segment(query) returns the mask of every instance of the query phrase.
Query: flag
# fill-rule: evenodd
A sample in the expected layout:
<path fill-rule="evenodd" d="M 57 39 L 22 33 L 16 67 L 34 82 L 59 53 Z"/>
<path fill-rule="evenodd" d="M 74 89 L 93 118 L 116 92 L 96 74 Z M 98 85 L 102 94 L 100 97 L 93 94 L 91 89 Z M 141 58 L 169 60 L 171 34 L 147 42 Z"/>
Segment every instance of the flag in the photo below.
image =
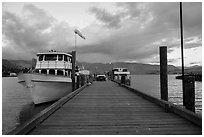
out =
<path fill-rule="evenodd" d="M 81 33 L 79 30 L 75 29 L 74 31 L 76 35 L 77 33 L 81 38 L 85 39 L 85 38 Z"/>

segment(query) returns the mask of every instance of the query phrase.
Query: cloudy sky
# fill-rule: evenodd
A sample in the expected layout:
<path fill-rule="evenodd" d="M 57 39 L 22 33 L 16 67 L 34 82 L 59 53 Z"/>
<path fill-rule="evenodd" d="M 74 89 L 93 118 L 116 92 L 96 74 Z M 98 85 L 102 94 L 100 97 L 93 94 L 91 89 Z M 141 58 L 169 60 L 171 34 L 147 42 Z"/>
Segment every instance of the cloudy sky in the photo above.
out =
<path fill-rule="evenodd" d="M 157 64 L 159 61 L 159 46 L 168 46 L 168 63 L 178 66 L 181 66 L 180 44 L 179 3 L 175 2 L 167 3 L 160 3 L 156 2 L 152 3 L 147 2 L 145 3 L 134 2 L 130 3 L 118 2 L 114 3 L 88 2 L 84 3 L 80 2 L 75 3 L 67 2 L 53 3 L 49 2 L 29 3 L 8 3 L 4 2 L 2 6 L 2 57 L 8 59 L 13 59 L 30 60 L 35 57 L 37 52 L 43 52 L 54 49 L 54 50 L 67 52 L 74 50 L 75 40 L 74 29 L 79 29 L 86 39 L 84 40 L 77 36 L 77 58 L 79 61 L 92 62 L 100 62 L 105 63 L 122 61 L 144 63 Z M 183 6 L 184 38 L 185 42 L 184 48 L 185 64 L 186 66 L 197 65 L 202 65 L 202 2 L 189 3 L 185 2 Z"/>

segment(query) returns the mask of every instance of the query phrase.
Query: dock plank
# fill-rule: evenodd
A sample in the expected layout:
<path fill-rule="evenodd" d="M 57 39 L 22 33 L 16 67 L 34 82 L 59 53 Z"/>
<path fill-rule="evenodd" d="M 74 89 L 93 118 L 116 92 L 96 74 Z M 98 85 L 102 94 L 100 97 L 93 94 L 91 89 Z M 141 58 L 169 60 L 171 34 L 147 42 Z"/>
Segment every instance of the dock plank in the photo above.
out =
<path fill-rule="evenodd" d="M 196 134 L 202 134 L 202 128 L 195 125 L 189 121 L 173 113 L 168 113 L 162 108 L 153 103 L 150 102 L 130 91 L 126 89 L 121 87 L 117 84 L 110 81 L 104 82 L 96 82 L 82 91 L 72 99 L 65 104 L 36 128 L 32 130 L 29 134 L 40 135 L 46 134 L 63 135 L 115 135 L 119 134 L 128 135 L 134 134 L 149 135 L 161 134 L 164 135 L 171 134 L 175 135 Z"/>

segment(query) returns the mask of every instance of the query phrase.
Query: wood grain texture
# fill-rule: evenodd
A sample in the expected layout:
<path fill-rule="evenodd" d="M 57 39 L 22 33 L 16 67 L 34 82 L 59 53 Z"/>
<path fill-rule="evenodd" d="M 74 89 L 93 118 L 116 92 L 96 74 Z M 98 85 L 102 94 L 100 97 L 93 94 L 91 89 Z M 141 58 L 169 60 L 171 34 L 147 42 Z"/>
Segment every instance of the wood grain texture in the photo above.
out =
<path fill-rule="evenodd" d="M 145 135 L 164 135 L 171 134 L 176 135 L 183 134 L 202 134 L 202 128 L 201 128 L 186 120 L 173 113 L 168 113 L 162 108 L 155 104 L 150 102 L 130 91 L 122 87 L 117 84 L 110 81 L 104 82 L 95 82 L 90 86 L 86 88 L 77 95 L 72 99 L 65 104 L 58 110 L 37 127 L 28 134 L 35 135 L 51 134 L 54 135 L 116 135 L 120 134 L 125 135 L 132 135 L 136 134 Z"/>

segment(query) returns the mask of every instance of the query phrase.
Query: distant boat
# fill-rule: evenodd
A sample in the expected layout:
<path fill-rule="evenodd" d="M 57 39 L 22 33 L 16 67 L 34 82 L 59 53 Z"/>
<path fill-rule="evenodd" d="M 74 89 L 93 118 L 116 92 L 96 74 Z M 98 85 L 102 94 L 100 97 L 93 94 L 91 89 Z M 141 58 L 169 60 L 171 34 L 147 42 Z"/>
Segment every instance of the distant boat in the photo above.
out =
<path fill-rule="evenodd" d="M 202 81 L 202 74 L 188 74 L 183 76 L 188 77 L 192 76 L 191 77 L 193 76 L 195 79 L 195 81 Z M 178 75 L 180 76 L 176 76 L 176 79 L 182 79 L 182 75 Z"/>
<path fill-rule="evenodd" d="M 16 77 L 18 75 L 15 73 L 10 73 L 9 76 L 12 77 Z"/>
<path fill-rule="evenodd" d="M 126 68 L 113 68 L 112 71 L 112 76 L 113 80 L 121 82 L 122 75 L 123 76 L 125 76 L 125 83 L 126 85 L 130 85 L 131 83 L 130 79 L 131 79 L 130 75 L 130 71 Z"/>
<path fill-rule="evenodd" d="M 19 83 L 26 87 L 30 90 L 34 103 L 37 104 L 57 100 L 68 94 L 72 91 L 72 78 L 71 80 L 72 65 L 71 61 L 72 59 L 72 55 L 68 53 L 52 51 L 48 52 L 42 53 L 37 53 L 37 60 L 35 68 L 31 73 L 21 73 L 18 75 Z"/>

